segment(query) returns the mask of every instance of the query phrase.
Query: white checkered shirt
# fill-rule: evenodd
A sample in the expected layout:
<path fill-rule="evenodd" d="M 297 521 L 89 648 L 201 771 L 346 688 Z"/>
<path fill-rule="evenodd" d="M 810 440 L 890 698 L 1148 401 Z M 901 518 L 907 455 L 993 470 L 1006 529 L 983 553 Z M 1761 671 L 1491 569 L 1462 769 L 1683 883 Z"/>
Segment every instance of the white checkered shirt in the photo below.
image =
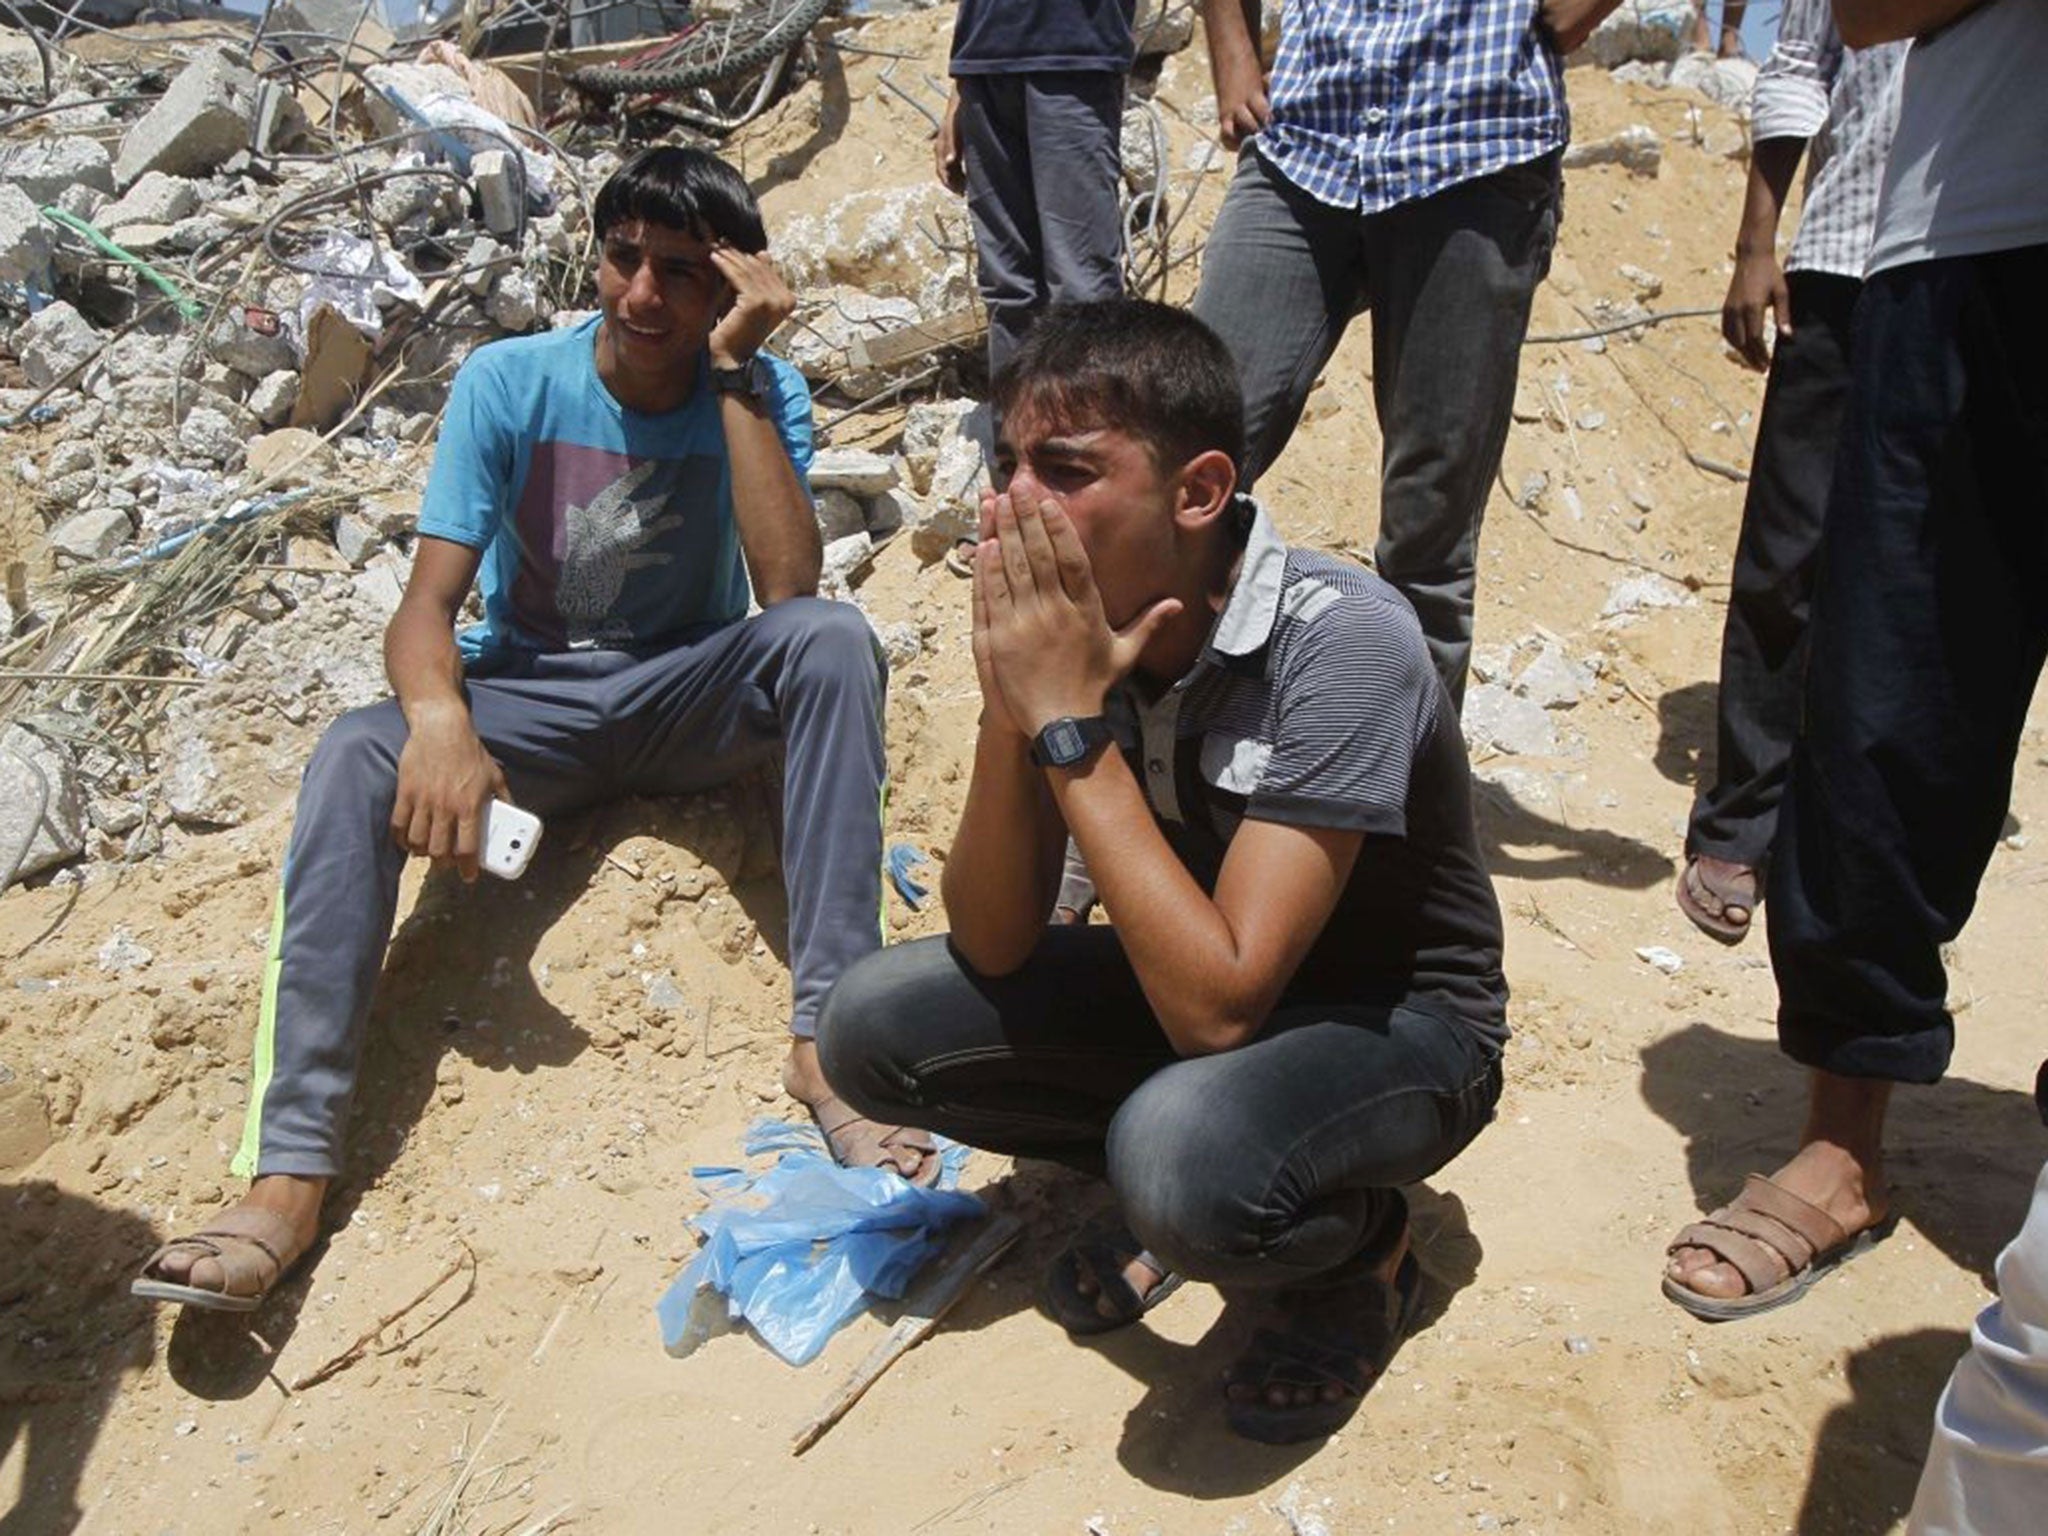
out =
<path fill-rule="evenodd" d="M 1268 90 L 1273 117 L 1254 142 L 1265 159 L 1290 181 L 1325 204 L 1371 214 L 1540 156 L 1564 144 L 1569 128 L 1560 62 L 1538 22 L 1537 0 L 1286 0 L 1279 47 Z"/>
<path fill-rule="evenodd" d="M 1752 137 L 1809 139 L 1804 208 L 1786 268 L 1862 278 L 1871 247 L 1884 173 L 1898 119 L 1898 75 L 1910 44 L 1903 41 L 1857 50 L 1846 49 L 1835 28 L 1829 0 L 1786 0 L 1777 41 L 1756 80 L 1752 102 Z"/>

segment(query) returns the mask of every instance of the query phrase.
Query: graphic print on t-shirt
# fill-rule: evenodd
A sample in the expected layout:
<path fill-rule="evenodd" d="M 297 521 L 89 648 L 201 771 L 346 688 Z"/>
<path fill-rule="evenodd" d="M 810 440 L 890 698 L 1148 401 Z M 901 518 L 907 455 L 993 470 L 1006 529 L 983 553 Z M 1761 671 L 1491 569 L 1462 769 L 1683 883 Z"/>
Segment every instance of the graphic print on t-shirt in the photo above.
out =
<path fill-rule="evenodd" d="M 513 589 L 513 606 L 520 625 L 556 644 L 571 647 L 625 647 L 658 641 L 703 608 L 698 595 L 722 585 L 723 572 L 677 567 L 678 555 L 689 543 L 682 535 L 689 517 L 715 515 L 721 466 L 710 456 L 635 460 L 627 455 L 567 442 L 537 444 L 515 518 L 523 558 Z"/>

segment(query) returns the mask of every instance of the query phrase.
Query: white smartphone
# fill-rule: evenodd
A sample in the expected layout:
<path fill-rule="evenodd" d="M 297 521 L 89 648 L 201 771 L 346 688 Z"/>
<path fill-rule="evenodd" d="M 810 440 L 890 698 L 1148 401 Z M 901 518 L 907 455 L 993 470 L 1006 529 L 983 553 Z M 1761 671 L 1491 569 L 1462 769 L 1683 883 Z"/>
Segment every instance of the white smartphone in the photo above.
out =
<path fill-rule="evenodd" d="M 542 823 L 532 813 L 494 798 L 487 809 L 480 863 L 483 870 L 497 877 L 509 880 L 519 878 L 530 861 L 542 834 Z"/>

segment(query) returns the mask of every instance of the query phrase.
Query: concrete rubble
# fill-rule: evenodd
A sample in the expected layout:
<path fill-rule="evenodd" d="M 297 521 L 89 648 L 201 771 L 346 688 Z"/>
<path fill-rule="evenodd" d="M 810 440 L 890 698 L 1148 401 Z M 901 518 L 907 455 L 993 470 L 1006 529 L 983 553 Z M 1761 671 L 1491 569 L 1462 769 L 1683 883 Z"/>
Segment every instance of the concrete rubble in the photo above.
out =
<path fill-rule="evenodd" d="M 0 640 L 58 634 L 56 577 L 87 577 L 118 593 L 183 548 L 247 517 L 280 518 L 229 607 L 134 654 L 181 659 L 194 686 L 160 690 L 138 752 L 73 755 L 50 737 L 5 727 L 57 789 L 22 874 L 40 877 L 72 860 L 147 857 L 180 829 L 234 826 L 253 814 L 249 785 L 287 794 L 318 731 L 339 712 L 384 695 L 379 639 L 409 576 L 414 517 L 451 378 L 467 353 L 493 339 L 576 323 L 593 307 L 587 199 L 621 161 L 615 131 L 542 133 L 518 85 L 442 41 L 421 52 L 383 39 L 371 61 L 328 72 L 324 90 L 287 95 L 269 81 L 296 78 L 226 40 L 161 44 L 124 98 L 58 52 L 55 109 L 0 134 L 0 334 L 27 388 L 0 388 L 0 430 L 37 424 L 0 450 L 41 517 L 50 566 L 0 606 Z M 984 337 L 964 204 L 924 177 L 859 187 L 776 219 L 774 253 L 799 308 L 771 345 L 810 380 L 822 434 L 809 477 L 824 551 L 823 591 L 858 604 L 881 547 L 899 539 L 928 568 L 976 535 L 993 450 L 980 361 Z M 1563 722 L 1598 685 L 1600 663 L 1540 633 L 1477 661 L 1464 724 L 1476 752 L 1567 758 L 1584 747 Z M 1155 82 L 1199 65 L 1171 58 L 1135 82 L 1123 125 L 1126 195 L 1163 222 L 1207 170 Z M 1742 73 L 1686 59 L 1668 6 L 1638 2 L 1612 17 L 1572 62 L 1646 72 L 1647 83 L 1733 101 Z M 1606 139 L 1572 146 L 1565 162 L 1657 175 L 1666 143 L 1637 123 Z M 1616 584 L 1599 623 L 1620 625 L 1691 594 L 1648 573 Z M 1171 55 L 1191 40 L 1192 7 L 1140 0 L 1141 55 Z M 917 668 L 937 625 L 870 619 L 892 669 Z M 1619 300 L 1593 299 L 1595 319 L 1626 318 L 1662 292 L 1660 277 L 1622 263 Z M 349 0 L 295 0 L 274 19 L 316 33 L 355 25 Z M 1584 519 L 1575 492 L 1537 471 L 1521 503 Z M 59 686 L 36 695 L 38 716 L 92 718 L 96 695 Z M 1604 412 L 1535 401 L 1516 418 L 1600 430 Z M 131 661 L 88 667 L 53 639 L 46 653 L 10 652 L 48 671 L 123 670 Z M 6 752 L 0 775 L 28 773 L 20 752 Z"/>

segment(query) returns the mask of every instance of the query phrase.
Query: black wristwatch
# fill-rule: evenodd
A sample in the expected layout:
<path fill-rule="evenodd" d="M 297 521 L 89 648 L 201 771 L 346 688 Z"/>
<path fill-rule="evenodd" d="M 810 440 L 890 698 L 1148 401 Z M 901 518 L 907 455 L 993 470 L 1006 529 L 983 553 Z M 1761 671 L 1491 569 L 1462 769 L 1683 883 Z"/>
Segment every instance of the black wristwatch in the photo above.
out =
<path fill-rule="evenodd" d="M 1038 766 L 1064 768 L 1076 765 L 1113 740 L 1113 734 L 1105 717 L 1099 715 L 1084 718 L 1064 717 L 1051 721 L 1035 736 L 1030 749 L 1031 760 Z"/>
<path fill-rule="evenodd" d="M 760 401 L 767 396 L 768 370 L 766 362 L 757 354 L 738 367 L 731 368 L 709 367 L 710 383 L 713 390 L 721 394 L 735 394 Z"/>

